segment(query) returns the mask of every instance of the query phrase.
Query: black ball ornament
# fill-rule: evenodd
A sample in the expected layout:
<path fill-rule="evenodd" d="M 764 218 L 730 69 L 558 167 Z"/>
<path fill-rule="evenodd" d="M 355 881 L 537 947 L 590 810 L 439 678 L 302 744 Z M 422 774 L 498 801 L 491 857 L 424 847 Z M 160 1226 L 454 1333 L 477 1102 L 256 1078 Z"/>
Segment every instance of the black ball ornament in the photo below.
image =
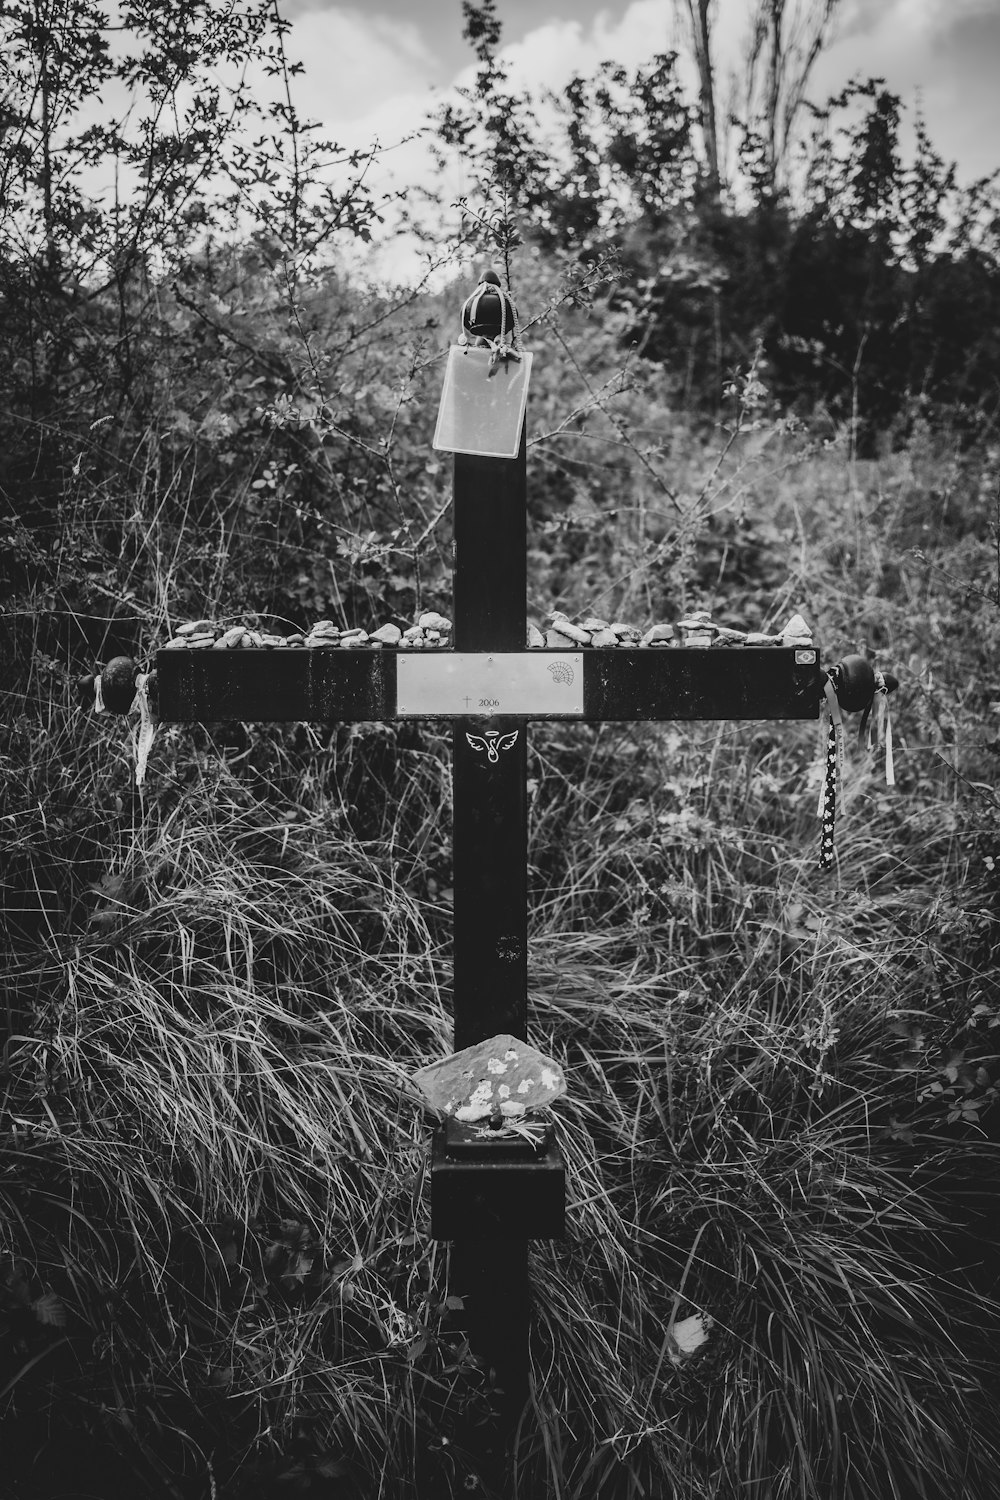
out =
<path fill-rule="evenodd" d="M 871 662 L 861 655 L 850 655 L 841 660 L 830 673 L 840 708 L 846 712 L 856 712 L 864 709 L 872 702 L 876 688 L 875 674 Z"/>
<path fill-rule="evenodd" d="M 133 659 L 123 656 L 119 656 L 112 659 L 103 670 L 101 674 L 101 692 L 105 707 L 112 712 L 127 713 L 131 707 L 135 697 L 135 686 L 138 668 Z"/>
<path fill-rule="evenodd" d="M 484 274 L 475 290 L 465 303 L 462 312 L 462 323 L 465 333 L 470 337 L 494 340 L 502 336 L 512 336 L 515 327 L 516 311 L 510 298 L 502 289 L 496 272 L 489 271 Z"/>

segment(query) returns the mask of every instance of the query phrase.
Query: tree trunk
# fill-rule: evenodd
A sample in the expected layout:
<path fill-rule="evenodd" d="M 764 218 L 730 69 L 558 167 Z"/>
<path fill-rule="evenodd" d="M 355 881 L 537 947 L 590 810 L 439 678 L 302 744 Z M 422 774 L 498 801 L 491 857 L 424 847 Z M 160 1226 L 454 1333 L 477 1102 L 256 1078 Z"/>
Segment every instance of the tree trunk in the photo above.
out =
<path fill-rule="evenodd" d="M 686 0 L 694 55 L 699 77 L 699 109 L 705 156 L 706 178 L 709 194 L 718 198 L 721 184 L 714 73 L 711 50 L 711 22 L 710 11 L 712 0 Z"/>
<path fill-rule="evenodd" d="M 790 8 L 785 0 L 758 0 L 745 53 L 746 64 L 744 110 L 747 124 L 761 129 L 767 155 L 767 173 L 770 190 L 775 191 L 787 160 L 796 119 L 801 109 L 809 79 L 818 55 L 829 40 L 831 25 L 839 0 L 798 0 Z"/>

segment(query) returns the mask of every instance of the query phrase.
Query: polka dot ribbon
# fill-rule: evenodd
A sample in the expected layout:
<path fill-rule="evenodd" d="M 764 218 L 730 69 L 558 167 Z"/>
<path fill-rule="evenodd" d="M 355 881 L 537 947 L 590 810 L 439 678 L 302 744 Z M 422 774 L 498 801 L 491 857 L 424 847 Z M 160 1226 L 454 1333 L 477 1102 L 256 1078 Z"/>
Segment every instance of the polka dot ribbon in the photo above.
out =
<path fill-rule="evenodd" d="M 820 714 L 821 753 L 825 753 L 825 770 L 820 790 L 817 812 L 822 824 L 821 835 L 820 868 L 826 870 L 834 864 L 834 831 L 837 818 L 843 815 L 845 802 L 843 777 L 845 733 L 843 718 L 833 681 L 827 676 L 824 683 L 824 702 Z M 859 745 L 863 740 L 867 728 L 867 746 L 869 750 L 883 741 L 885 748 L 885 772 L 887 785 L 895 785 L 892 725 L 889 707 L 889 690 L 882 672 L 874 668 L 875 692 L 864 712 L 858 734 Z"/>
<path fill-rule="evenodd" d="M 462 313 L 463 327 L 462 342 L 469 342 L 464 330 L 466 320 L 473 325 L 478 321 L 479 305 L 484 295 L 489 294 L 499 297 L 501 326 L 499 335 L 494 340 L 480 340 L 491 352 L 488 374 L 492 375 L 500 363 L 512 359 L 520 361 L 522 356 L 515 346 L 516 330 L 513 319 L 511 329 L 507 328 L 508 306 L 513 310 L 513 306 L 506 294 L 499 286 L 487 281 L 481 281 L 463 305 Z"/>
<path fill-rule="evenodd" d="M 843 812 L 844 721 L 833 682 L 827 675 L 824 682 L 824 702 L 820 711 L 821 751 L 825 750 L 825 773 L 820 790 L 817 814 L 822 819 L 820 869 L 828 869 L 834 864 L 834 833 L 835 821 Z"/>

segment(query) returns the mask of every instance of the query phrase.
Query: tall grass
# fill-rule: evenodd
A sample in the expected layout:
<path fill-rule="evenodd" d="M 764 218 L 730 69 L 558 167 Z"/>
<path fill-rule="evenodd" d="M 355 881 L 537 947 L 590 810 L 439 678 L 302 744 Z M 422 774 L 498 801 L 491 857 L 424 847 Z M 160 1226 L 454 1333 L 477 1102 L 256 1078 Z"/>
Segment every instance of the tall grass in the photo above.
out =
<path fill-rule="evenodd" d="M 533 574 L 533 603 L 667 619 L 697 599 L 732 624 L 766 625 L 802 607 L 830 659 L 870 642 L 900 675 L 895 791 L 866 751 L 852 750 L 836 872 L 817 870 L 815 725 L 536 726 L 531 736 L 531 1035 L 563 1060 L 570 1088 L 557 1113 L 569 1192 L 567 1239 L 533 1247 L 532 1410 L 522 1429 L 517 1471 L 521 1495 L 841 1500 L 993 1493 L 998 1305 L 987 1213 L 1000 1185 L 995 1108 L 998 1035 L 995 748 L 984 725 L 1000 636 L 984 490 L 991 458 L 961 459 L 921 435 L 906 451 L 848 467 L 838 448 L 795 448 L 714 474 L 718 512 L 700 544 L 676 551 L 648 508 L 608 551 L 582 509 Z M 151 1495 L 231 1500 L 291 1493 L 429 1497 L 499 1491 L 471 1441 L 493 1398 L 447 1307 L 447 1248 L 429 1239 L 424 1118 L 408 1076 L 450 1046 L 450 788 L 446 737 L 430 727 L 162 729 L 143 799 L 131 793 L 123 725 L 84 714 L 40 614 L 11 650 L 3 734 L 5 855 L 53 881 L 63 905 L 6 946 L 0 1182 L 0 1359 L 5 1475 L 12 1500 L 106 1495 L 112 1474 Z M 142 531 L 134 576 L 159 579 L 136 610 L 144 649 L 200 571 L 216 613 L 227 610 L 225 550 L 192 561 L 159 509 Z M 695 494 L 711 467 L 704 450 L 677 440 L 678 487 Z M 693 1349 L 675 1331 L 696 1315 L 707 1336 Z"/>

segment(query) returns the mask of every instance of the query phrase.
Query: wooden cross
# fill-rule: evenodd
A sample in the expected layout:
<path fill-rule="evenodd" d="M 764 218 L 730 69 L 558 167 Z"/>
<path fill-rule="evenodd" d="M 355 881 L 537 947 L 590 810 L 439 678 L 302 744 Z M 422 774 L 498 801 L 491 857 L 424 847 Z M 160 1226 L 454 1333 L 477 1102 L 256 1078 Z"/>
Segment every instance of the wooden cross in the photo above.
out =
<path fill-rule="evenodd" d="M 156 708 L 162 722 L 283 721 L 352 722 L 445 718 L 453 722 L 454 1043 L 457 1050 L 504 1032 L 527 1039 L 527 764 L 529 723 L 535 720 L 616 721 L 816 719 L 825 682 L 816 649 L 790 646 L 656 649 L 588 648 L 558 651 L 526 649 L 526 438 L 522 425 L 520 451 L 514 459 L 454 455 L 454 648 L 428 651 L 330 649 L 159 651 L 156 660 Z M 495 1370 L 509 1420 L 515 1420 L 527 1394 L 529 1298 L 528 1241 L 563 1234 L 565 1170 L 550 1128 L 539 1141 L 472 1130 L 451 1120 L 435 1134 L 431 1163 L 431 1227 L 434 1237 L 452 1240 L 448 1289 L 462 1300 L 471 1347 Z M 121 706 L 129 705 L 133 672 Z"/>
<path fill-rule="evenodd" d="M 166 721 L 386 721 L 443 717 L 453 720 L 454 862 L 454 1039 L 456 1050 L 503 1032 L 527 1038 L 527 758 L 529 722 L 550 719 L 575 721 L 816 719 L 823 691 L 818 652 L 812 647 L 526 650 L 526 467 L 523 429 L 519 457 L 509 460 L 457 454 L 454 461 L 454 646 L 451 650 L 415 651 L 314 650 L 160 651 L 156 661 L 159 718 Z M 527 1240 L 560 1235 L 563 1227 L 564 1169 L 550 1131 L 540 1146 L 522 1140 L 476 1143 L 452 1121 L 435 1138 L 432 1160 L 432 1234 L 453 1240 L 449 1289 L 465 1300 L 471 1344 L 496 1368 L 499 1383 L 516 1406 L 526 1392 L 529 1294 Z"/>

